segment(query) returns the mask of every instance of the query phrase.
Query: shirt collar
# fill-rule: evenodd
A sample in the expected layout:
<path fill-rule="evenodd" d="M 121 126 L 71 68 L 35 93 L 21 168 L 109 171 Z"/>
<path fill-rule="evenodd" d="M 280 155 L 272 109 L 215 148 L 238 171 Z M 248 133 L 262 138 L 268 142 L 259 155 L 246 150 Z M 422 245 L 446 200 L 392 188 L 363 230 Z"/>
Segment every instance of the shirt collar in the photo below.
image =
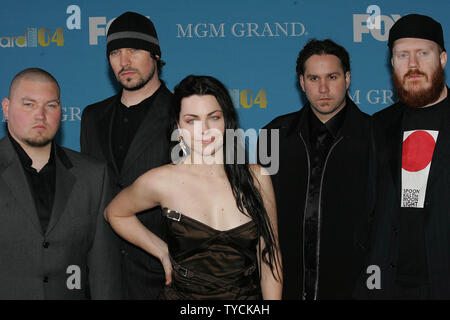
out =
<path fill-rule="evenodd" d="M 311 132 L 319 132 L 325 129 L 335 138 L 337 137 L 344 122 L 345 116 L 347 109 L 347 104 L 335 115 L 325 123 L 321 122 L 312 110 L 310 110 L 309 115 L 309 123 Z"/>
<path fill-rule="evenodd" d="M 406 113 L 419 113 L 424 112 L 424 113 L 428 112 L 432 112 L 436 110 L 446 108 L 450 99 L 450 90 L 447 86 L 447 96 L 441 101 L 427 107 L 422 107 L 414 108 L 416 107 L 411 107 L 400 101 L 401 106 L 402 106 Z"/>
<path fill-rule="evenodd" d="M 119 105 L 121 110 L 126 111 L 135 111 L 135 110 L 148 107 L 148 104 L 151 104 L 152 102 L 161 90 L 162 90 L 163 85 L 161 82 L 161 84 L 155 92 L 150 96 L 146 98 L 137 104 L 136 105 L 132 105 L 128 107 L 122 103 L 122 102 L 119 97 Z"/>
<path fill-rule="evenodd" d="M 25 151 L 19 143 L 13 138 L 9 132 L 8 133 L 8 137 L 17 153 L 18 156 L 21 163 L 24 168 L 29 170 L 31 169 L 35 170 L 32 166 L 32 160 Z M 55 148 L 53 140 L 51 143 L 51 148 L 49 161 L 47 163 L 44 167 L 47 166 L 55 167 Z"/>

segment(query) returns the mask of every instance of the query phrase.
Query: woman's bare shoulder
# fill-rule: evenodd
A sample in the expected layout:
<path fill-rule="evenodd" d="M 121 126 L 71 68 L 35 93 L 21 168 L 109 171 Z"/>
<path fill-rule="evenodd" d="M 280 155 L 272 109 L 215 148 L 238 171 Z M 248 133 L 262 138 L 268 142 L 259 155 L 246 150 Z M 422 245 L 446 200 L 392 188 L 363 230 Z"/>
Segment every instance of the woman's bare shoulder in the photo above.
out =
<path fill-rule="evenodd" d="M 166 187 L 174 179 L 174 175 L 176 175 L 176 170 L 175 165 L 171 164 L 167 164 L 159 167 L 154 168 L 148 171 L 143 174 L 136 180 L 135 185 L 144 186 L 151 189 L 160 189 Z"/>

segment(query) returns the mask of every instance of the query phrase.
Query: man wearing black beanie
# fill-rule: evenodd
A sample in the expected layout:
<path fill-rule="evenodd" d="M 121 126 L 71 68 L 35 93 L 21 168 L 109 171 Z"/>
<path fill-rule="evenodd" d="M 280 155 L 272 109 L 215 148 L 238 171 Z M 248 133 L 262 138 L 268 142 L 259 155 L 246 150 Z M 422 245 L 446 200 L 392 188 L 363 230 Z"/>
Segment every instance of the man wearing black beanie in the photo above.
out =
<path fill-rule="evenodd" d="M 133 183 L 136 178 L 151 169 L 168 163 L 170 159 L 168 134 L 169 122 L 168 118 L 173 95 L 159 78 L 162 66 L 160 45 L 153 22 L 144 16 L 133 12 L 126 12 L 114 20 L 108 29 L 107 38 L 107 57 L 113 72 L 122 88 L 121 92 L 105 100 L 86 107 L 82 113 L 80 143 L 82 152 L 107 162 L 115 189 L 115 194 Z M 134 245 L 122 240 L 121 244 L 124 297 L 128 299 L 156 299 L 165 281 L 164 272 L 159 260 L 153 257 Z M 155 208 L 138 215 L 139 220 L 156 235 L 164 239 L 161 208 Z"/>
<path fill-rule="evenodd" d="M 363 285 L 371 297 L 385 299 L 450 299 L 450 100 L 444 78 L 444 70 L 447 60 L 442 28 L 438 22 L 429 17 L 411 13 L 399 19 L 390 30 L 388 45 L 390 49 L 394 84 L 400 101 L 374 115 L 376 144 L 378 164 L 377 198 L 371 258 L 368 265 L 377 266 L 381 268 L 375 274 L 365 275 Z"/>

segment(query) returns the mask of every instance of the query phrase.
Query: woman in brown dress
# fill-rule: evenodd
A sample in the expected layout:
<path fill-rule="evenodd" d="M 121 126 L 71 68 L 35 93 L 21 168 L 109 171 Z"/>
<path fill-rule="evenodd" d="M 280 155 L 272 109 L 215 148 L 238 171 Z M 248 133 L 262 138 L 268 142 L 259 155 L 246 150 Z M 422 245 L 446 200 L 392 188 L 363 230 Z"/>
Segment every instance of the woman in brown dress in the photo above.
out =
<path fill-rule="evenodd" d="M 160 295 L 162 299 L 280 299 L 282 290 L 281 261 L 278 244 L 276 208 L 271 180 L 266 171 L 257 164 L 248 164 L 244 146 L 235 142 L 235 131 L 238 127 L 237 115 L 227 89 L 216 79 L 206 76 L 188 76 L 175 87 L 175 101 L 172 112 L 174 132 L 171 139 L 180 141 L 172 151 L 172 159 L 174 163 L 151 170 L 141 176 L 129 187 L 115 197 L 105 211 L 105 216 L 115 231 L 122 237 L 160 259 L 166 273 L 166 285 Z M 167 228 L 167 242 L 162 240 L 141 224 L 135 213 L 161 205 Z"/>

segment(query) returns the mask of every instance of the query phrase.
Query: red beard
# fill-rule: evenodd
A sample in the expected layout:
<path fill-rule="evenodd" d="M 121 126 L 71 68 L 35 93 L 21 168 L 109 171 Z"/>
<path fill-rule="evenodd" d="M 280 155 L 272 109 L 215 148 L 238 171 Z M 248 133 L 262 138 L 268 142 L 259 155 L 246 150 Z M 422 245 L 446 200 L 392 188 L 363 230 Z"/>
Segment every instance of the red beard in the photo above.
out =
<path fill-rule="evenodd" d="M 432 103 L 436 101 L 440 96 L 445 85 L 444 72 L 443 68 L 439 65 L 430 75 L 430 77 L 426 74 L 418 70 L 411 70 L 406 73 L 402 80 L 397 76 L 395 72 L 393 72 L 393 82 L 396 88 L 397 94 L 401 102 L 411 107 L 418 108 L 423 107 Z M 431 80 L 431 86 L 428 88 L 415 88 L 406 90 L 404 86 L 407 77 L 413 75 L 420 75 L 424 76 L 427 80 Z"/>

